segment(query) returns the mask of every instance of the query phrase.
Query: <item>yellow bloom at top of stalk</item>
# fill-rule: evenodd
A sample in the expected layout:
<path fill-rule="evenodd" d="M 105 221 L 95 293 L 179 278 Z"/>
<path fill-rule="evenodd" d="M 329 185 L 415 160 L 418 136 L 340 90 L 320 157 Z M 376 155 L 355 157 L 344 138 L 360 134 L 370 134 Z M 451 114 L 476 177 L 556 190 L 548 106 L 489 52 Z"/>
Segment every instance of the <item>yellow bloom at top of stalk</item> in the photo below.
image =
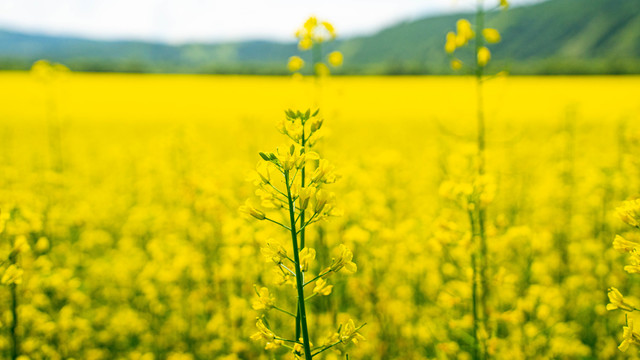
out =
<path fill-rule="evenodd" d="M 342 66 L 344 59 L 343 54 L 338 51 L 334 51 L 324 58 L 321 45 L 325 42 L 334 40 L 337 36 L 334 26 L 330 23 L 326 21 L 320 21 L 313 15 L 305 21 L 302 27 L 295 31 L 295 35 L 298 40 L 298 50 L 305 51 L 313 49 L 312 61 L 313 71 L 316 76 L 328 76 L 331 72 L 328 65 L 335 67 Z M 305 63 L 300 57 L 294 56 L 289 59 L 287 66 L 289 70 L 295 74 L 303 68 Z"/>
<path fill-rule="evenodd" d="M 500 5 L 498 5 L 504 9 L 507 9 L 510 5 L 508 0 L 500 0 Z"/>
<path fill-rule="evenodd" d="M 315 16 L 310 16 L 305 22 L 302 27 L 295 32 L 295 36 L 299 39 L 299 48 L 302 50 L 308 50 L 316 44 L 322 43 L 326 41 L 335 39 L 337 35 L 334 26 L 327 21 L 323 21 L 319 22 Z"/>
<path fill-rule="evenodd" d="M 475 35 L 475 34 L 469 21 L 465 19 L 461 19 L 457 21 L 456 26 L 457 35 L 456 36 L 456 46 L 459 47 L 466 45 Z"/>
<path fill-rule="evenodd" d="M 608 291 L 608 296 L 610 303 L 606 307 L 607 310 L 614 310 L 618 309 L 630 312 L 635 310 L 635 307 L 627 302 L 625 300 L 623 296 L 617 288 L 611 287 Z"/>

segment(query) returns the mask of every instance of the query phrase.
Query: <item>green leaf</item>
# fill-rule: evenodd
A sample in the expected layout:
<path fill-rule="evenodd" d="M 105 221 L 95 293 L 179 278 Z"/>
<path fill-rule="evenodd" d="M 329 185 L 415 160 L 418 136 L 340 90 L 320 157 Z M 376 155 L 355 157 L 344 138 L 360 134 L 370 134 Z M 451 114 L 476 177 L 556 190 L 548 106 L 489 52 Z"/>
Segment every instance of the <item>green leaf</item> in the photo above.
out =
<path fill-rule="evenodd" d="M 265 154 L 266 153 L 261 152 L 259 154 L 262 159 L 266 161 L 270 161 L 269 157 Z"/>

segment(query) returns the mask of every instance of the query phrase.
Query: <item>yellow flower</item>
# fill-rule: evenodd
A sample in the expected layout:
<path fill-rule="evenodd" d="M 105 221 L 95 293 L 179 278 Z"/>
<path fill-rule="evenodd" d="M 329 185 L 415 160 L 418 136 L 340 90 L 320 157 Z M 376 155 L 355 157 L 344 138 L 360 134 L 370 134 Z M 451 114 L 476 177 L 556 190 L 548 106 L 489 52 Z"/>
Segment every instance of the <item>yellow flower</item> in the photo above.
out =
<path fill-rule="evenodd" d="M 298 56 L 293 56 L 289 58 L 289 60 L 287 66 L 290 72 L 294 72 L 298 71 L 303 68 L 304 64 L 304 60 Z"/>
<path fill-rule="evenodd" d="M 313 187 L 304 187 L 299 190 L 298 194 L 298 205 L 300 210 L 303 211 L 308 207 L 309 201 L 311 198 L 315 193 L 316 189 Z"/>
<path fill-rule="evenodd" d="M 629 265 L 624 266 L 624 270 L 628 272 L 629 273 L 640 273 L 640 255 L 636 252 L 631 252 L 629 257 L 630 261 L 631 264 Z"/>
<path fill-rule="evenodd" d="M 624 298 L 617 288 L 611 287 L 608 291 L 608 295 L 610 303 L 606 307 L 607 310 L 612 310 L 619 309 L 630 312 L 634 310 L 635 308 L 633 305 L 626 303 Z"/>
<path fill-rule="evenodd" d="M 14 241 L 14 245 L 12 250 L 12 254 L 17 254 L 31 250 L 26 237 L 22 235 L 16 237 Z"/>
<path fill-rule="evenodd" d="M 304 248 L 304 249 L 300 251 L 299 259 L 300 261 L 300 265 L 301 271 L 305 272 L 308 271 L 310 264 L 314 259 L 315 261 L 316 253 L 315 249 L 307 247 Z"/>
<path fill-rule="evenodd" d="M 299 41 L 298 46 L 300 50 L 308 50 L 312 48 L 313 44 L 313 42 L 311 38 L 309 37 L 304 37 Z"/>
<path fill-rule="evenodd" d="M 323 123 L 324 119 L 322 118 L 315 117 L 310 120 L 310 130 L 312 133 L 320 129 Z"/>
<path fill-rule="evenodd" d="M 628 252 L 632 252 L 635 248 L 640 248 L 640 244 L 633 241 L 628 240 L 619 235 L 616 235 L 614 239 L 613 244 L 614 249 L 618 251 L 623 253 Z"/>
<path fill-rule="evenodd" d="M 283 206 L 281 201 L 276 197 L 278 196 L 273 189 L 269 188 L 268 187 L 266 191 L 265 188 L 260 188 L 255 191 L 255 194 L 261 198 L 261 206 L 272 209 L 278 209 Z"/>
<path fill-rule="evenodd" d="M 466 45 L 470 39 L 471 40 L 474 36 L 474 33 L 472 29 L 469 21 L 465 19 L 461 19 L 456 22 L 457 31 L 456 42 L 456 46 L 459 47 Z"/>
<path fill-rule="evenodd" d="M 483 36 L 487 42 L 488 43 L 492 44 L 497 43 L 501 41 L 501 36 L 497 29 L 487 28 L 482 31 Z"/>
<path fill-rule="evenodd" d="M 358 333 L 354 323 L 352 319 L 349 319 L 347 323 L 343 325 L 341 329 L 339 334 L 340 336 L 340 340 L 344 343 L 352 342 L 356 344 L 360 341 L 367 340 L 363 336 Z"/>
<path fill-rule="evenodd" d="M 328 285 L 328 284 L 324 279 L 320 279 L 315 282 L 315 288 L 314 286 L 313 293 L 314 293 L 327 296 L 328 295 L 332 292 L 333 285 Z"/>
<path fill-rule="evenodd" d="M 322 189 L 321 189 L 316 192 L 315 197 L 315 203 L 313 211 L 316 213 L 320 213 L 324 208 L 331 197 L 330 193 Z"/>
<path fill-rule="evenodd" d="M 301 123 L 300 122 L 292 121 L 286 121 L 285 124 L 285 129 L 284 134 L 285 134 L 291 137 L 294 141 L 299 142 L 302 137 L 303 131 L 303 127 Z"/>
<path fill-rule="evenodd" d="M 489 61 L 491 58 L 491 54 L 488 48 L 484 47 L 481 47 L 478 51 L 477 57 L 477 61 L 478 65 L 482 67 L 486 66 Z"/>
<path fill-rule="evenodd" d="M 12 264 L 8 266 L 3 275 L 0 282 L 6 285 L 15 284 L 17 285 L 22 283 L 22 279 L 24 271 L 25 270 L 18 268 L 16 265 Z"/>
<path fill-rule="evenodd" d="M 339 254 L 340 254 L 338 258 L 332 258 L 332 264 L 330 270 L 337 272 L 343 269 L 348 273 L 355 273 L 357 270 L 357 266 L 353 261 L 352 263 L 353 254 L 344 244 L 340 244 L 338 250 Z"/>
<path fill-rule="evenodd" d="M 50 244 L 49 240 L 45 237 L 40 237 L 37 241 L 35 245 L 35 248 L 37 252 L 42 253 L 46 252 L 49 248 Z"/>
<path fill-rule="evenodd" d="M 261 248 L 261 253 L 266 257 L 268 261 L 272 261 L 277 264 L 281 264 L 287 257 L 287 253 L 282 243 L 273 239 L 269 239 L 266 246 Z"/>
<path fill-rule="evenodd" d="M 318 166 L 312 175 L 311 181 L 315 183 L 333 183 L 338 179 L 334 171 L 335 166 L 330 164 L 326 159 L 321 159 Z"/>
<path fill-rule="evenodd" d="M 276 340 L 277 336 L 271 330 L 267 328 L 262 319 L 258 319 L 256 326 L 258 328 L 259 332 L 251 336 L 251 339 L 255 341 L 264 340 L 266 341 L 265 349 L 274 349 L 279 347 L 282 345 L 282 341 L 277 339 Z"/>
<path fill-rule="evenodd" d="M 265 161 L 260 161 L 262 162 L 259 162 L 256 168 L 256 170 L 260 178 L 264 184 L 269 184 L 271 180 L 269 168 L 269 163 Z"/>
<path fill-rule="evenodd" d="M 337 51 L 332 51 L 328 56 L 328 61 L 331 66 L 337 67 L 342 65 L 343 63 L 343 55 L 341 52 Z"/>
<path fill-rule="evenodd" d="M 252 206 L 248 200 L 247 200 L 243 206 L 240 206 L 239 211 L 244 214 L 249 215 L 259 220 L 263 220 L 266 218 L 265 213 L 259 210 Z"/>
<path fill-rule="evenodd" d="M 326 64 L 322 63 L 319 63 L 315 64 L 315 74 L 319 76 L 326 76 L 330 75 L 330 70 L 328 66 Z"/>
<path fill-rule="evenodd" d="M 326 21 L 323 21 L 322 24 L 329 34 L 332 39 L 335 39 L 337 35 L 335 31 L 335 30 L 334 26 L 330 23 Z"/>
<path fill-rule="evenodd" d="M 457 59 L 452 59 L 450 65 L 453 70 L 459 70 L 462 68 L 463 64 L 461 60 Z"/>
<path fill-rule="evenodd" d="M 636 345 L 640 344 L 640 335 L 633 331 L 633 322 L 632 318 L 627 318 L 627 326 L 623 327 L 623 341 L 618 347 L 619 351 L 625 352 L 631 344 L 636 344 Z"/>
<path fill-rule="evenodd" d="M 500 7 L 505 8 L 503 9 L 507 9 L 509 7 L 509 3 L 508 0 L 500 0 Z"/>
<path fill-rule="evenodd" d="M 633 227 L 640 227 L 640 198 L 635 200 L 625 201 L 621 206 L 616 209 L 617 212 L 622 221 Z"/>
<path fill-rule="evenodd" d="M 315 16 L 311 16 L 305 21 L 304 26 L 303 24 L 305 30 L 309 33 L 312 32 L 317 25 L 318 23 L 317 19 Z"/>
<path fill-rule="evenodd" d="M 263 287 L 256 291 L 258 298 L 253 302 L 252 307 L 255 310 L 268 310 L 274 307 L 275 297 L 271 295 L 268 288 Z"/>
<path fill-rule="evenodd" d="M 448 53 L 453 53 L 456 49 L 456 34 L 453 32 L 448 32 L 446 36 L 445 51 Z"/>
<path fill-rule="evenodd" d="M 304 157 L 300 156 L 299 150 L 293 146 L 286 149 L 282 154 L 279 148 L 277 150 L 277 157 L 284 171 L 288 171 L 297 168 L 301 167 L 304 163 Z M 297 135 L 294 135 L 293 138 Z"/>

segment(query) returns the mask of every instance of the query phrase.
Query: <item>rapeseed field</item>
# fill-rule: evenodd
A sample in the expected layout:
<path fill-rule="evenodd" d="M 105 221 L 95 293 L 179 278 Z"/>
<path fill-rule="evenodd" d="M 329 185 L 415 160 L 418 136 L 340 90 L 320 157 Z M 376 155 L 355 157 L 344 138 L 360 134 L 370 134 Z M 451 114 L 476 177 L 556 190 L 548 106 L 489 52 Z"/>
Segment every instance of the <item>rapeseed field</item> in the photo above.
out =
<path fill-rule="evenodd" d="M 332 216 L 306 228 L 306 241 L 314 250 L 315 258 L 306 253 L 313 277 L 349 252 L 354 265 L 331 276 L 307 306 L 312 345 L 321 347 L 343 323 L 338 335 L 358 345 L 339 344 L 317 356 L 330 359 L 470 359 L 476 350 L 471 300 L 473 234 L 469 219 L 470 196 L 478 194 L 477 204 L 486 208 L 487 296 L 476 338 L 482 340 L 481 356 L 502 359 L 533 358 L 570 359 L 636 357 L 635 347 L 620 353 L 625 317 L 607 310 L 609 288 L 620 289 L 629 304 L 640 289 L 623 267 L 629 262 L 611 245 L 617 233 L 634 242 L 638 237 L 617 217 L 615 209 L 639 194 L 640 101 L 637 96 L 640 77 L 497 77 L 485 83 L 486 155 L 484 176 L 477 178 L 474 77 L 351 77 L 311 78 L 82 74 L 60 71 L 46 77 L 36 73 L 2 73 L 0 120 L 2 171 L 0 191 L 3 273 L 0 350 L 5 358 L 11 358 L 13 338 L 18 340 L 19 359 L 291 359 L 301 348 L 264 350 L 265 342 L 252 340 L 264 310 L 274 305 L 289 313 L 296 313 L 295 286 L 274 284 L 289 281 L 264 250 L 274 240 L 291 241 L 286 230 L 237 211 L 249 199 L 257 206 L 255 165 L 264 153 L 289 151 L 288 137 L 278 132 L 287 116 L 282 109 L 321 109 L 315 118 L 323 120 L 311 150 L 331 163 L 329 185 Z M 267 321 L 277 336 L 294 337 L 291 315 L 271 309 Z M 309 156 L 308 180 L 319 165 L 316 156 Z M 318 207 L 315 193 L 307 208 Z M 628 345 L 637 340 L 624 334 Z"/>

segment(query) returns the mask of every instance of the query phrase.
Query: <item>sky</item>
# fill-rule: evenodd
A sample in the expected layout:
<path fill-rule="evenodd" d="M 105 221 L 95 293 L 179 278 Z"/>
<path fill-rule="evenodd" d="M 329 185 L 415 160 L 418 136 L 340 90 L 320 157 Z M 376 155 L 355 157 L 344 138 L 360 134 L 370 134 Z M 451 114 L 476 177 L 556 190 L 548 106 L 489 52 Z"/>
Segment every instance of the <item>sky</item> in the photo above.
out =
<path fill-rule="evenodd" d="M 431 14 L 454 12 L 472 8 L 476 0 L 250 0 L 22 0 L 0 0 L 0 28 L 29 32 L 112 40 L 133 39 L 174 43 L 197 42 L 212 42 L 260 39 L 291 41 L 296 30 L 310 14 L 333 23 L 340 36 L 351 36 L 371 33 L 398 22 L 422 17 Z M 513 5 L 541 1 L 537 0 L 510 0 Z M 487 4 L 499 0 L 485 0 Z"/>

